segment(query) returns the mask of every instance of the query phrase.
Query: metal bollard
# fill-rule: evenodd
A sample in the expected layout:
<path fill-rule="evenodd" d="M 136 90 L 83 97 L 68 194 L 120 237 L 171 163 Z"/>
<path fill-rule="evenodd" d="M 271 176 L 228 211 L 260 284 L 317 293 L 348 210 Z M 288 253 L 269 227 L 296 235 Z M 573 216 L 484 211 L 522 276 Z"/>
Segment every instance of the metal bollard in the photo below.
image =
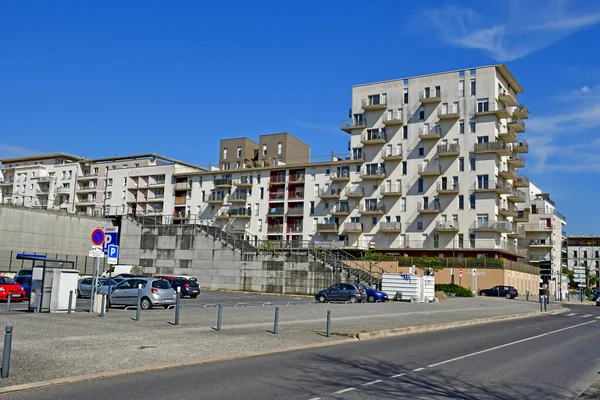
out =
<path fill-rule="evenodd" d="M 223 309 L 221 304 L 219 304 L 218 307 L 217 325 L 216 329 L 217 331 L 221 331 L 222 317 L 222 309 Z"/>
<path fill-rule="evenodd" d="M 104 317 L 105 311 L 106 295 L 102 294 L 101 295 L 101 311 L 99 316 L 102 317 Z"/>
<path fill-rule="evenodd" d="M 547 310 L 547 304 L 548 304 L 546 300 L 544 302 L 544 312 L 548 311 Z M 547 298 L 547 295 L 546 296 Z"/>
<path fill-rule="evenodd" d="M 274 325 L 273 333 L 276 334 L 278 334 L 279 315 L 279 306 L 276 306 L 275 310 Z"/>
<path fill-rule="evenodd" d="M 140 283 L 138 286 L 137 302 L 136 317 L 136 321 L 140 321 L 141 307 L 142 286 Z"/>
<path fill-rule="evenodd" d="M 542 299 L 541 296 L 539 300 L 540 306 L 540 312 L 543 312 L 543 308 Z"/>
<path fill-rule="evenodd" d="M 8 325 L 5 329 L 5 333 L 3 353 L 1 372 L 1 377 L 6 379 L 9 375 L 10 363 L 11 352 L 12 338 L 13 325 Z"/>
<path fill-rule="evenodd" d="M 526 294 L 526 301 L 529 301 L 529 292 L 527 289 Z"/>
<path fill-rule="evenodd" d="M 326 333 L 326 337 L 330 337 L 331 335 L 331 312 L 329 309 L 327 312 L 327 316 Z"/>
<path fill-rule="evenodd" d="M 175 325 L 179 325 L 180 309 L 180 295 L 181 287 L 177 286 L 176 296 L 175 315 Z"/>
<path fill-rule="evenodd" d="M 72 303 L 73 297 L 73 293 L 72 289 L 69 293 L 68 311 L 69 314 L 72 313 Z"/>
<path fill-rule="evenodd" d="M 11 302 L 12 294 L 9 293 L 7 297 L 6 310 L 7 313 L 10 312 L 10 308 Z"/>

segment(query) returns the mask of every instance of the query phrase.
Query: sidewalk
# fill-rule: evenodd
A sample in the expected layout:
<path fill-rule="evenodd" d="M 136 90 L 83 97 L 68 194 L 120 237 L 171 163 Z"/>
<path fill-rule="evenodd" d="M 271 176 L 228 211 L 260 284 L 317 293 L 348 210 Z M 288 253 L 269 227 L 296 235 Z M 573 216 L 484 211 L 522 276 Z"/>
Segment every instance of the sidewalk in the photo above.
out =
<path fill-rule="evenodd" d="M 537 303 L 488 298 L 455 298 L 432 304 L 420 304 L 396 302 L 381 304 L 319 304 L 299 306 L 280 306 L 279 335 L 272 334 L 275 307 L 223 308 L 222 332 L 215 331 L 217 309 L 181 308 L 180 326 L 173 326 L 174 310 L 155 309 L 142 312 L 141 321 L 135 322 L 135 310 L 126 311 L 112 310 L 103 318 L 86 313 L 64 314 L 30 314 L 24 313 L 0 314 L 0 326 L 14 325 L 10 378 L 0 380 L 0 387 L 48 380 L 142 368 L 153 368 L 168 364 L 179 365 L 267 352 L 283 351 L 304 346 L 316 346 L 351 340 L 348 335 L 407 327 L 441 324 L 485 318 L 525 314 L 539 311 Z M 327 338 L 318 332 L 325 331 L 327 310 L 331 310 L 333 337 Z M 557 309 L 561 306 L 554 302 L 549 309 Z"/>

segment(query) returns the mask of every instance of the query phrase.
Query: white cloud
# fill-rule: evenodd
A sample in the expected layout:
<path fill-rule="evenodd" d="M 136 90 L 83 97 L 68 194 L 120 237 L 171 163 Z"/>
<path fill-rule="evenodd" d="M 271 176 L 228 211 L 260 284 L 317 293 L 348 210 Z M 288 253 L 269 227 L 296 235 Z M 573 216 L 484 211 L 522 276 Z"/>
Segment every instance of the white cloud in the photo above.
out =
<path fill-rule="evenodd" d="M 3 143 L 0 143 L 0 159 L 20 157 L 32 155 L 36 154 L 40 154 L 40 152 L 32 149 L 11 145 Z"/>
<path fill-rule="evenodd" d="M 478 12 L 470 8 L 451 6 L 436 9 L 424 10 L 425 24 L 433 23 L 441 39 L 455 46 L 482 50 L 499 62 L 509 61 L 517 59 L 549 46 L 561 39 L 572 34 L 581 29 L 600 23 L 600 4 L 593 4 L 594 10 L 586 10 L 581 6 L 575 7 L 573 2 L 562 0 L 504 0 L 506 1 L 484 3 L 490 6 L 485 12 Z"/>

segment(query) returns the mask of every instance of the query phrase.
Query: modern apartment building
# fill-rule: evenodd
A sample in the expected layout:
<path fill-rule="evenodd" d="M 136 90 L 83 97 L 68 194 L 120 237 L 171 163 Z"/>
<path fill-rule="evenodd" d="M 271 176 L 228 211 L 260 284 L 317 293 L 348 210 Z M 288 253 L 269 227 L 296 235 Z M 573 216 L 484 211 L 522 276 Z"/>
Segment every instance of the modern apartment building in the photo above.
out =
<path fill-rule="evenodd" d="M 584 266 L 589 268 L 592 274 L 600 274 L 600 237 L 596 236 L 585 236 L 570 236 L 565 239 L 566 249 L 566 266 L 571 270 L 578 266 Z"/>

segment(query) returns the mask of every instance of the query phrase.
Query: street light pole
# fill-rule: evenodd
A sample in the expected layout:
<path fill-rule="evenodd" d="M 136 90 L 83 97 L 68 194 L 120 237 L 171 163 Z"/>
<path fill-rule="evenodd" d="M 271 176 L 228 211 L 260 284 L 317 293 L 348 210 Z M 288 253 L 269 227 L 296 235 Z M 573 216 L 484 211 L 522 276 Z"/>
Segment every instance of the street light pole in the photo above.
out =
<path fill-rule="evenodd" d="M 455 238 L 453 238 L 452 260 L 451 277 L 451 284 L 454 284 L 455 282 L 455 242 Z"/>

